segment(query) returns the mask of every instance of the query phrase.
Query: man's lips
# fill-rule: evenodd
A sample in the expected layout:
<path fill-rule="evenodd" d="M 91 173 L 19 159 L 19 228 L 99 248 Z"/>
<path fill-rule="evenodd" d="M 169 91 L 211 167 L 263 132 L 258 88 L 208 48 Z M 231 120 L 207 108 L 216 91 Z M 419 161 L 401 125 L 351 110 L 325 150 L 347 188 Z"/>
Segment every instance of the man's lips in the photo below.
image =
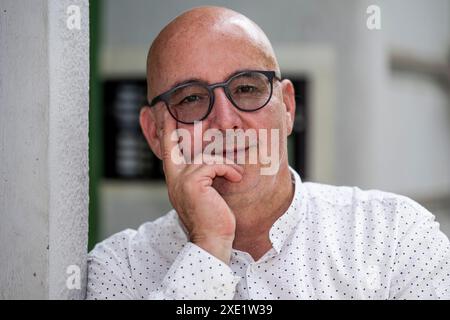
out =
<path fill-rule="evenodd" d="M 228 154 L 228 157 L 234 156 L 235 157 L 238 155 L 244 154 L 248 154 L 249 151 L 253 151 L 253 149 L 257 148 L 257 145 L 248 145 L 244 148 L 224 149 L 216 149 L 210 150 L 211 154 L 209 155 L 216 156 L 221 156 L 225 158 L 226 158 Z M 202 151 L 202 153 L 206 155 L 205 150 L 205 146 Z"/>
<path fill-rule="evenodd" d="M 238 149 L 224 150 L 222 153 L 223 155 L 230 154 L 234 153 L 235 154 L 242 152 L 247 152 L 245 151 L 249 150 L 249 147 L 247 147 L 245 148 Z"/>

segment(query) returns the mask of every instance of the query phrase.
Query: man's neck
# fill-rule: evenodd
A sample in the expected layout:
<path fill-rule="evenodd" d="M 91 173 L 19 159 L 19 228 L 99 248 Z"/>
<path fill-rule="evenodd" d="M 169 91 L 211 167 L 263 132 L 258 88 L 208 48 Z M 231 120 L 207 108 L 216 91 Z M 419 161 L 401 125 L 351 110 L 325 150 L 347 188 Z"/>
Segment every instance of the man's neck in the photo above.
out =
<path fill-rule="evenodd" d="M 235 237 L 232 248 L 249 253 L 255 261 L 259 260 L 265 253 L 271 249 L 272 245 L 270 241 L 269 234 L 271 228 L 277 219 L 284 214 L 291 204 L 294 193 L 294 188 L 290 171 L 287 165 L 280 169 L 275 180 L 270 184 L 260 183 L 259 188 L 254 188 L 244 195 L 245 203 L 228 203 L 236 216 L 236 228 Z"/>

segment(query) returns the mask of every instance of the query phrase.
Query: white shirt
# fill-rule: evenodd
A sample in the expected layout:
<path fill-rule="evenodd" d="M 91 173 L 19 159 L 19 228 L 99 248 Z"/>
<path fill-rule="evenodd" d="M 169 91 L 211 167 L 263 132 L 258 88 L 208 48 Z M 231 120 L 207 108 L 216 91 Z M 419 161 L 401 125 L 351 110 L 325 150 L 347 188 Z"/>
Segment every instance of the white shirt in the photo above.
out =
<path fill-rule="evenodd" d="M 270 238 L 273 248 L 255 262 L 249 254 L 233 249 L 230 264 L 226 264 L 189 241 L 174 209 L 155 221 L 143 224 L 137 231 L 129 229 L 114 235 L 98 244 L 89 255 L 87 299 L 435 299 L 439 298 L 450 299 L 450 246 L 448 238 L 441 232 L 431 213 L 414 201 L 406 197 L 376 190 L 364 191 L 356 187 L 334 186 L 308 182 L 304 184 L 297 173 L 291 169 L 295 184 L 295 194 L 290 207 L 270 228 Z"/>

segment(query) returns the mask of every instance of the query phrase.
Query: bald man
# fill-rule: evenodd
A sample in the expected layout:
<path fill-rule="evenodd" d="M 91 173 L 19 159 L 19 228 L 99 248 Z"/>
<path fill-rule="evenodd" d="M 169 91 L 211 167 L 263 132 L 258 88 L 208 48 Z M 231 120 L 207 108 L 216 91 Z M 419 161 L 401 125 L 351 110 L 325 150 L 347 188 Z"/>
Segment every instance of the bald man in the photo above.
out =
<path fill-rule="evenodd" d="M 391 299 L 450 298 L 449 242 L 431 213 L 407 197 L 376 190 L 364 191 L 356 187 L 342 187 L 302 182 L 299 174 L 288 166 L 287 137 L 292 131 L 295 112 L 295 93 L 291 81 L 282 78 L 275 54 L 267 37 L 257 25 L 246 17 L 229 9 L 217 7 L 201 7 L 187 11 L 168 24 L 152 43 L 147 60 L 148 106 L 141 109 L 140 125 L 151 149 L 163 162 L 168 192 L 173 209 L 160 219 L 143 224 L 138 230 L 125 230 L 98 244 L 90 254 L 88 261 L 88 299 Z M 230 142 L 244 136 L 244 143 L 237 146 Z M 250 161 L 251 154 L 258 156 L 256 161 Z M 269 152 L 263 157 L 262 149 Z"/>

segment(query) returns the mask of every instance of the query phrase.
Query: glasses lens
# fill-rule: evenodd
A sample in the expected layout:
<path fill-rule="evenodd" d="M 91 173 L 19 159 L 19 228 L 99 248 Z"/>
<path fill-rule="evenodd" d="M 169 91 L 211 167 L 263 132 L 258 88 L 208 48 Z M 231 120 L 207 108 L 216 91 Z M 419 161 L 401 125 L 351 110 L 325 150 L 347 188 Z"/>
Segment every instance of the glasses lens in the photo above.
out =
<path fill-rule="evenodd" d="M 193 84 L 178 89 L 173 92 L 168 102 L 169 112 L 179 121 L 189 123 L 203 119 L 207 115 L 210 102 L 210 97 L 208 89 L 201 85 Z"/>
<path fill-rule="evenodd" d="M 261 73 L 255 72 L 248 72 L 233 79 L 229 84 L 229 90 L 231 97 L 236 105 L 241 109 L 250 111 L 258 109 L 265 105 L 270 98 L 271 92 L 271 84 L 267 76 Z"/>

